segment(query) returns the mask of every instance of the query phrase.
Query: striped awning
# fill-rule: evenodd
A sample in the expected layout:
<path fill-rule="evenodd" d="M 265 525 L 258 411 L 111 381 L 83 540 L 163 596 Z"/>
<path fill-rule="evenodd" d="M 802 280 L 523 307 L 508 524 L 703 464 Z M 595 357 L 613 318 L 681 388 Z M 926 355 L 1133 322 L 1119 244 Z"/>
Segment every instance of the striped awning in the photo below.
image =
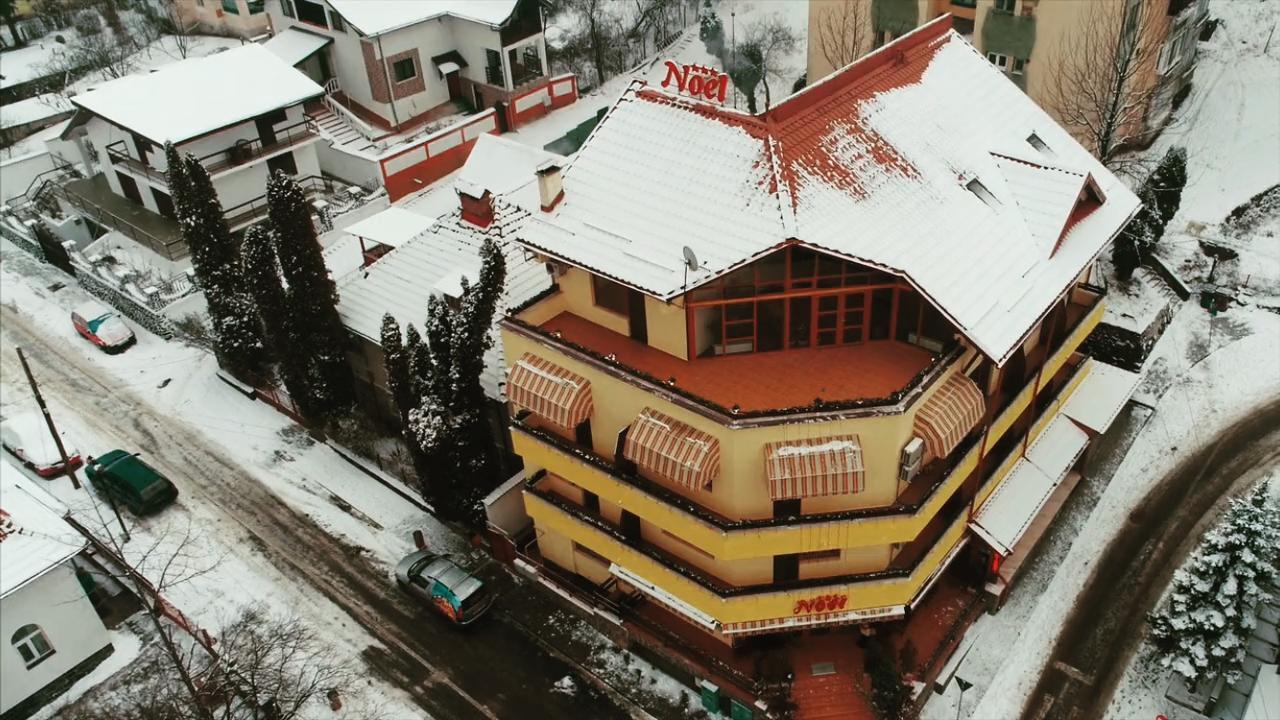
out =
<path fill-rule="evenodd" d="M 628 430 L 623 450 L 626 457 L 642 468 L 692 489 L 707 488 L 718 475 L 720 468 L 720 452 L 718 441 L 710 435 L 652 409 L 644 408 Z"/>
<path fill-rule="evenodd" d="M 903 604 L 859 610 L 810 614 L 724 624 L 721 631 L 727 635 L 743 636 L 788 631 L 810 627 L 830 627 L 844 625 L 897 619 L 905 616 L 906 608 Z"/>
<path fill-rule="evenodd" d="M 941 386 L 917 412 L 914 423 L 914 432 L 923 439 L 926 448 L 934 458 L 945 458 L 977 424 L 985 413 L 985 399 L 981 391 L 972 380 L 962 373 L 955 373 Z"/>
<path fill-rule="evenodd" d="M 778 500 L 855 493 L 864 490 L 864 469 L 859 439 L 855 434 L 812 439 L 772 442 L 764 446 L 766 472 L 771 499 Z"/>
<path fill-rule="evenodd" d="M 575 428 L 592 414 L 593 406 L 590 384 L 588 380 L 531 353 L 525 353 L 511 368 L 506 391 L 511 402 L 534 413 L 556 425 L 568 429 Z"/>

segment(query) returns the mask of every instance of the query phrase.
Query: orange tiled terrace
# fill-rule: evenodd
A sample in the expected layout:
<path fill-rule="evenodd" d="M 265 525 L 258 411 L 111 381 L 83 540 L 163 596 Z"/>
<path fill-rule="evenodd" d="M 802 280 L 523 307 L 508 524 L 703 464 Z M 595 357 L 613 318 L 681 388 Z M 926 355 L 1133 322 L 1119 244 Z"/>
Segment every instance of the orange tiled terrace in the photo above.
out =
<path fill-rule="evenodd" d="M 675 378 L 675 386 L 728 409 L 736 405 L 746 412 L 809 406 L 818 398 L 829 402 L 886 397 L 908 385 L 936 357 L 929 351 L 911 344 L 888 340 L 832 347 L 797 349 L 700 358 L 688 362 L 568 312 L 562 312 L 539 326 L 546 332 L 558 332 L 562 339 L 587 348 L 600 355 L 612 355 L 624 365 L 660 379 Z"/>

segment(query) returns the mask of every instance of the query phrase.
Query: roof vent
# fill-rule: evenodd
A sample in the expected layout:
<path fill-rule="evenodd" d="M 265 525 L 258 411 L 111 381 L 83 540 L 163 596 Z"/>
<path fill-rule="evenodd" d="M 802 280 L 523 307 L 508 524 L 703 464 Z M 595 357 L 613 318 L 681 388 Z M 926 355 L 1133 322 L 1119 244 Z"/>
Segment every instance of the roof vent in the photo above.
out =
<path fill-rule="evenodd" d="M 1047 156 L 1052 157 L 1056 157 L 1056 155 L 1049 147 L 1036 133 L 1033 132 L 1025 139 L 1034 149 Z"/>
<path fill-rule="evenodd" d="M 988 206 L 994 208 L 999 205 L 994 195 L 976 178 L 967 182 L 965 186 L 966 188 Z"/>

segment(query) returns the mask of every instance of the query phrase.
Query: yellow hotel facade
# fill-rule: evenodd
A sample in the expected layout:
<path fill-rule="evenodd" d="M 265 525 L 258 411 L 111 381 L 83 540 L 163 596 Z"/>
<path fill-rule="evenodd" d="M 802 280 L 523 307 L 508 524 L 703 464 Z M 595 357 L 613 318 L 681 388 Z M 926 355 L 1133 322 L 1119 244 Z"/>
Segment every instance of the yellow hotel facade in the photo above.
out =
<path fill-rule="evenodd" d="M 1133 195 L 943 23 L 929 24 L 760 115 L 750 116 L 638 82 L 625 92 L 568 167 L 540 170 L 543 211 L 515 239 L 548 264 L 553 290 L 512 311 L 501 324 L 514 448 L 525 464 L 524 507 L 534 525 L 537 558 L 546 568 L 598 593 L 653 605 L 698 632 L 730 646 L 748 636 L 900 619 L 909 615 L 948 568 L 962 563 L 998 593 L 1044 522 L 1042 508 L 1067 491 L 1088 441 L 1104 430 L 1132 389 L 1133 376 L 1082 355 L 1081 345 L 1103 316 L 1105 291 L 1091 282 L 1095 258 L 1138 207 Z M 922 103 L 955 122 L 939 130 L 953 146 L 916 136 L 895 118 L 916 116 Z M 964 89 L 939 86 L 957 76 L 973 78 Z"/>

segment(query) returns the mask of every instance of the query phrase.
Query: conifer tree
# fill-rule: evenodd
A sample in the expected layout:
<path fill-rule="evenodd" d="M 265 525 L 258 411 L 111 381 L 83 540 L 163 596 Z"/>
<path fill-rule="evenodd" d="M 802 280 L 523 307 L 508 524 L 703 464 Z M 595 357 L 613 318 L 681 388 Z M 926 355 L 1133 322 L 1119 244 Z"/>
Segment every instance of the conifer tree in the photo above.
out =
<path fill-rule="evenodd" d="M 1183 189 L 1187 181 L 1186 152 L 1183 147 L 1174 147 L 1168 150 L 1159 164 L 1145 183 L 1150 187 L 1155 206 L 1155 216 L 1159 221 L 1158 232 L 1154 233 L 1157 240 L 1162 237 L 1167 226 L 1179 208 Z"/>
<path fill-rule="evenodd" d="M 1269 498 L 1268 483 L 1264 481 L 1255 487 L 1247 497 L 1232 499 L 1221 522 L 1205 534 L 1199 547 L 1185 565 L 1175 573 L 1167 606 L 1149 616 L 1152 640 L 1161 654 L 1161 663 L 1184 677 L 1190 685 L 1222 673 L 1229 684 L 1238 679 L 1249 639 L 1256 621 L 1255 610 L 1277 581 L 1276 559 L 1280 554 L 1280 512 Z"/>
<path fill-rule="evenodd" d="M 723 24 L 710 0 L 704 0 L 700 18 L 699 37 L 710 54 L 723 60 L 724 40 L 724 31 Z"/>
<path fill-rule="evenodd" d="M 388 312 L 383 318 L 380 343 L 384 358 L 388 389 L 401 418 L 402 427 L 408 427 L 408 411 L 413 407 L 414 397 L 410 367 L 410 356 L 413 350 L 405 345 L 398 321 Z M 417 334 L 410 324 L 410 329 L 416 339 Z"/>
<path fill-rule="evenodd" d="M 338 296 L 335 284 L 329 277 L 304 192 L 294 181 L 281 171 L 277 171 L 269 179 L 267 189 L 268 212 L 280 266 L 286 286 L 287 318 L 291 335 L 297 343 L 290 351 L 305 355 L 308 362 L 307 384 L 308 404 L 313 419 L 332 420 L 349 411 L 354 405 L 354 382 L 345 354 L 347 335 L 337 311 Z"/>
<path fill-rule="evenodd" d="M 1142 254 L 1150 249 L 1158 238 L 1159 219 L 1156 209 L 1157 202 L 1149 185 L 1145 183 L 1137 192 L 1141 205 L 1138 211 L 1118 235 L 1113 245 L 1112 256 L 1118 276 L 1122 279 L 1129 279 L 1140 263 Z"/>
<path fill-rule="evenodd" d="M 295 339 L 290 335 L 290 325 L 286 321 L 288 310 L 286 296 L 281 280 L 273 241 L 268 230 L 261 226 L 253 226 L 246 232 L 243 244 L 243 272 L 255 300 L 257 314 L 266 330 L 266 342 L 271 355 L 276 361 L 276 372 L 286 391 L 304 416 L 310 417 L 312 412 L 307 384 L 307 364 L 305 354 L 296 351 Z"/>
<path fill-rule="evenodd" d="M 172 144 L 166 144 L 167 178 L 182 236 L 190 250 L 197 281 L 204 293 L 214 336 L 216 354 L 221 365 L 237 377 L 251 384 L 261 382 L 267 374 L 267 362 L 262 329 L 244 285 L 238 262 L 238 250 L 226 223 L 221 205 L 206 170 L 198 160 L 189 155 L 183 160 Z"/>
<path fill-rule="evenodd" d="M 461 306 L 456 313 L 434 296 L 429 302 L 425 341 L 411 357 L 411 370 L 417 385 L 418 405 L 409 412 L 409 427 L 428 468 L 448 468 L 447 472 L 435 472 L 424 492 L 447 517 L 477 524 L 483 520 L 482 498 L 496 481 L 496 461 L 493 431 L 486 414 L 487 401 L 480 383 L 486 351 L 493 345 L 492 324 L 505 279 L 505 262 L 500 249 L 491 239 L 481 249 L 482 269 L 474 287 L 464 282 Z"/>

